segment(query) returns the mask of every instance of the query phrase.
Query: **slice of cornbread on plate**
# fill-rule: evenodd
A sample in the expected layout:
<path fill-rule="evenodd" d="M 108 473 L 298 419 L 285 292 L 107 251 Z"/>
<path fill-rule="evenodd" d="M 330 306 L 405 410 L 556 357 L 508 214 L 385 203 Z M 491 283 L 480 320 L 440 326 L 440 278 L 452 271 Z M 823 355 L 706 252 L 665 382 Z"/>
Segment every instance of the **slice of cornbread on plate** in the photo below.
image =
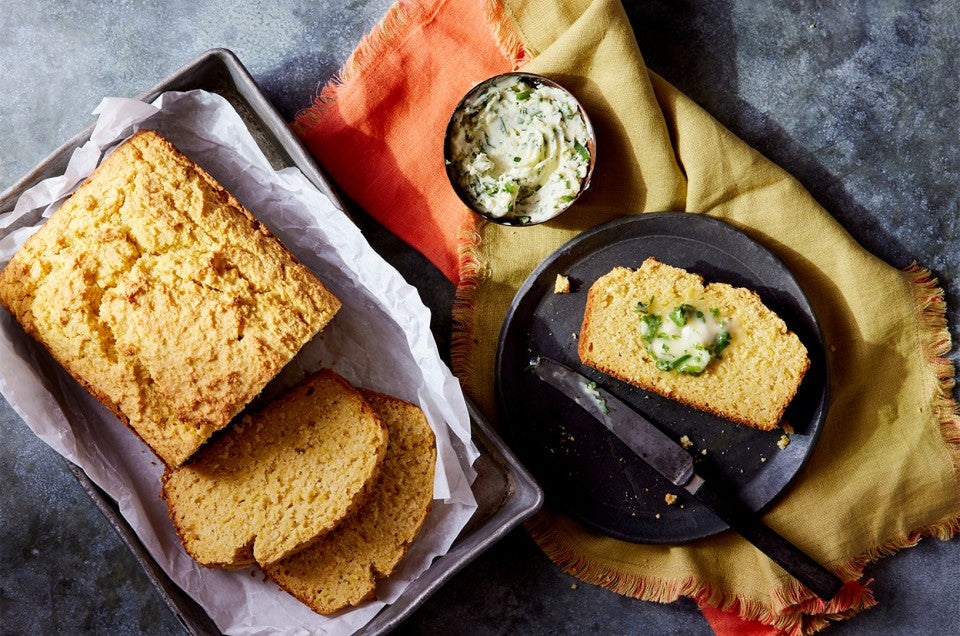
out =
<path fill-rule="evenodd" d="M 418 533 L 427 515 L 433 495 L 433 482 L 436 453 L 434 435 L 421 410 L 416 406 L 396 398 L 368 391 L 361 392 L 381 418 L 388 430 L 388 449 L 370 499 L 332 532 L 311 546 L 288 558 L 264 567 L 265 574 L 317 613 L 329 614 L 360 603 L 374 595 L 376 581 L 392 574 Z"/>
<path fill-rule="evenodd" d="M 768 431 L 777 427 L 811 363 L 804 345 L 777 314 L 766 307 L 754 291 L 716 282 L 704 284 L 703 277 L 648 257 L 637 270 L 618 267 L 596 280 L 589 290 L 577 349 L 582 363 L 634 385 L 741 424 Z"/>
<path fill-rule="evenodd" d="M 334 295 L 213 178 L 154 131 L 138 132 L 109 155 L 94 173 L 23 246 L 0 274 L 0 301 L 72 376 L 137 433 L 169 467 L 180 465 L 215 432 L 226 426 L 334 315 L 341 305 Z"/>
<path fill-rule="evenodd" d="M 188 554 L 205 566 L 236 568 L 258 563 L 266 567 L 303 549 L 336 527 L 346 516 L 366 502 L 387 449 L 388 433 L 378 416 L 359 392 L 333 371 L 323 370 L 309 377 L 257 413 L 247 415 L 200 450 L 186 465 L 164 471 L 161 494 L 168 506 L 170 518 Z"/>

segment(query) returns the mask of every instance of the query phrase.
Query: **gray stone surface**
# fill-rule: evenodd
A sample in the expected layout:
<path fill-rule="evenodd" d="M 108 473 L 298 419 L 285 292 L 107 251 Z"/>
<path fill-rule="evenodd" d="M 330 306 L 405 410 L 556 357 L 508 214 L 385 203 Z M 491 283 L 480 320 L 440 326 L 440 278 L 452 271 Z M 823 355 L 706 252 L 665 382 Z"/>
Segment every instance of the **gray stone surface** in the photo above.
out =
<path fill-rule="evenodd" d="M 893 0 L 759 2 L 658 0 L 626 3 L 647 63 L 752 145 L 794 174 L 851 234 L 878 256 L 901 267 L 915 260 L 933 269 L 946 289 L 954 342 L 960 338 L 960 235 L 958 114 L 960 110 L 960 8 L 950 0 L 919 3 Z M 209 47 L 226 47 L 236 52 L 283 115 L 290 117 L 307 103 L 314 87 L 330 78 L 358 41 L 380 18 L 390 2 L 216 1 L 200 3 L 149 1 L 83 2 L 4 0 L 0 6 L 0 189 L 7 188 L 61 143 L 93 121 L 90 112 L 104 95 L 136 95 Z M 0 633 L 181 634 L 183 630 L 119 538 L 54 453 L 36 438 L 7 404 L 0 404 Z M 555 569 L 522 532 L 517 530 L 465 569 L 400 627 L 399 633 L 540 634 L 710 634 L 710 630 L 691 601 L 662 605 L 638 602 L 581 583 Z M 960 634 L 960 542 L 925 539 L 919 545 L 868 567 L 880 606 L 828 630 L 837 634 Z M 450 286 L 419 257 L 360 215 L 359 221 L 372 240 L 435 307 L 435 328 L 442 348 L 448 346 Z"/>

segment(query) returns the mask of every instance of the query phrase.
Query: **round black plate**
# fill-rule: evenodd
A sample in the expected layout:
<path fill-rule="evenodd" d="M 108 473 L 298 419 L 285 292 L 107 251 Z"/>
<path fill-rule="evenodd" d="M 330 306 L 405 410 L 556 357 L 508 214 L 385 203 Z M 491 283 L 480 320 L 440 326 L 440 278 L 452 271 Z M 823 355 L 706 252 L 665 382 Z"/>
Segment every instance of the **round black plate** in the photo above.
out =
<path fill-rule="evenodd" d="M 526 370 L 532 355 L 543 354 L 573 367 L 623 399 L 675 440 L 688 436 L 698 473 L 736 494 L 755 511 L 761 509 L 786 487 L 808 458 L 825 419 L 829 399 L 827 370 L 821 332 L 812 308 L 792 273 L 771 251 L 725 222 L 698 214 L 665 212 L 627 216 L 588 230 L 552 253 L 527 279 L 515 297 L 501 331 L 497 355 L 497 395 L 505 438 L 543 487 L 548 501 L 593 529 L 618 539 L 647 543 L 678 543 L 716 534 L 728 527 L 681 488 L 674 486 L 628 450 L 587 413 Z M 767 307 L 775 311 L 800 338 L 809 351 L 811 366 L 784 418 L 795 429 L 786 448 L 777 447 L 783 430 L 764 432 L 724 420 L 631 386 L 579 364 L 577 340 L 589 285 L 616 265 L 636 268 L 649 256 L 702 275 L 707 282 L 723 282 L 756 290 Z M 556 274 L 568 275 L 572 283 L 571 294 L 554 294 Z M 664 500 L 668 492 L 679 497 L 671 506 Z"/>

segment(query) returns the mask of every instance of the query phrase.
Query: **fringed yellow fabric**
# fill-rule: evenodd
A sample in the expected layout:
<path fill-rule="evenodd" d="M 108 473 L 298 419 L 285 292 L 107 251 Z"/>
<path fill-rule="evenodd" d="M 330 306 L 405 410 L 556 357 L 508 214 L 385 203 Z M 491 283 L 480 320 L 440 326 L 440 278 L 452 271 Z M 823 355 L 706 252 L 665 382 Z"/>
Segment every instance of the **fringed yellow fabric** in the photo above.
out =
<path fill-rule="evenodd" d="M 471 383 L 471 379 L 476 377 L 470 362 L 469 352 L 473 345 L 476 290 L 483 279 L 486 271 L 480 255 L 480 235 L 476 229 L 477 225 L 487 221 L 475 220 L 462 231 L 458 245 L 458 254 L 460 273 L 460 281 L 456 288 L 452 311 L 451 366 L 461 381 L 462 387 L 466 394 L 475 394 L 479 388 Z"/>
<path fill-rule="evenodd" d="M 914 263 L 904 271 L 912 285 L 918 315 L 917 319 L 924 337 L 923 345 L 928 359 L 933 368 L 939 390 L 939 394 L 936 406 L 938 410 L 945 442 L 952 448 L 956 467 L 960 472 L 960 410 L 956 401 L 953 397 L 953 391 L 956 385 L 956 370 L 951 360 L 944 356 L 951 350 L 951 339 L 945 315 L 946 305 L 943 291 L 930 270 Z M 959 529 L 954 525 L 953 530 L 950 535 L 954 534 Z"/>
<path fill-rule="evenodd" d="M 551 559 L 573 575 L 625 595 L 664 603 L 683 596 L 786 633 L 811 633 L 875 604 L 868 582 L 860 582 L 865 564 L 915 543 L 922 536 L 948 537 L 956 533 L 960 510 L 957 470 L 956 407 L 950 396 L 954 368 L 943 356 L 949 346 L 940 291 L 922 270 L 903 273 L 868 255 L 792 177 L 743 143 L 679 91 L 645 68 L 621 6 L 612 0 L 552 3 L 536 0 L 505 0 L 525 47 L 534 57 L 523 69 L 561 78 L 591 113 L 607 154 L 600 155 L 592 189 L 559 221 L 525 231 L 480 225 L 479 255 L 485 272 L 470 291 L 474 311 L 455 370 L 489 417 L 496 413 L 492 390 L 496 336 L 514 292 L 537 263 L 577 233 L 618 214 L 679 209 L 727 220 L 775 251 L 786 262 L 809 294 L 826 336 L 834 397 L 823 435 L 802 475 L 763 519 L 850 582 L 832 603 L 823 604 L 739 537 L 729 533 L 674 548 L 628 544 L 597 535 L 549 507 L 527 525 L 531 535 Z M 883 495 L 866 503 L 864 489 L 875 489 L 882 474 Z M 832 501 L 833 515 L 810 515 Z"/>

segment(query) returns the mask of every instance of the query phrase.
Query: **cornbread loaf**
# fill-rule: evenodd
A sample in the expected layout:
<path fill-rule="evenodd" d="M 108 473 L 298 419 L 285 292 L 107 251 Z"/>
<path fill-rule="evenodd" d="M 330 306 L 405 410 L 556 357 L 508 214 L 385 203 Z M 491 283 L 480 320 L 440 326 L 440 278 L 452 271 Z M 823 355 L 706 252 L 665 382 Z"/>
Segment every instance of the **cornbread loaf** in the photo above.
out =
<path fill-rule="evenodd" d="M 140 131 L 115 150 L 94 173 L 24 245 L 0 274 L 0 301 L 73 377 L 132 428 L 168 466 L 179 466 L 216 431 L 226 426 L 302 347 L 329 322 L 340 306 L 338 299 L 215 180 L 154 131 Z"/>
<path fill-rule="evenodd" d="M 355 389 L 334 372 L 325 369 L 309 377 L 256 414 L 246 416 L 199 451 L 186 465 L 164 471 L 161 491 L 174 526 L 187 552 L 202 565 L 232 568 L 258 563 L 266 567 L 299 551 L 327 533 L 367 499 L 387 449 L 388 434 L 376 413 Z"/>
<path fill-rule="evenodd" d="M 416 406 L 392 397 L 364 391 L 363 395 L 382 419 L 388 430 L 388 449 L 369 501 L 326 537 L 299 553 L 264 568 L 270 578 L 316 612 L 330 614 L 351 605 L 356 605 L 373 596 L 377 579 L 389 576 L 403 557 L 424 522 L 432 500 L 434 469 L 436 454 L 434 436 L 421 410 Z"/>
<path fill-rule="evenodd" d="M 583 363 L 631 384 L 728 419 L 764 430 L 776 429 L 810 364 L 806 348 L 779 316 L 765 306 L 754 291 L 717 282 L 704 285 L 703 277 L 649 258 L 636 270 L 618 267 L 601 277 L 590 287 L 578 345 L 578 353 Z M 729 340 L 718 359 L 714 359 L 697 375 L 659 369 L 641 330 L 642 316 L 664 316 L 679 306 L 693 307 L 723 318 L 728 324 Z"/>

